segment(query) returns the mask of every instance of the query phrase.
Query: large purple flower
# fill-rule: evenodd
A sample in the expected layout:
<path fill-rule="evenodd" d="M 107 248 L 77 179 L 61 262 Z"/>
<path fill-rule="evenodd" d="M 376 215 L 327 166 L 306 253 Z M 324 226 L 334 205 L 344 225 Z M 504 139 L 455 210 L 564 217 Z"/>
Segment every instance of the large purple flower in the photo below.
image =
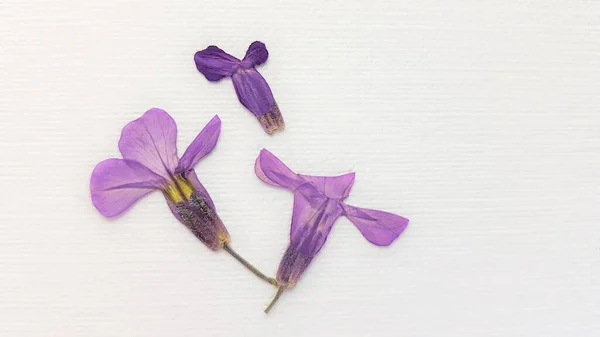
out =
<path fill-rule="evenodd" d="M 354 182 L 355 174 L 351 173 L 333 177 L 309 176 L 295 173 L 291 170 L 269 151 L 263 149 L 256 160 L 255 167 L 256 175 L 267 184 L 286 188 L 294 191 L 294 204 L 290 235 L 290 243 L 280 263 L 276 278 L 279 288 L 273 301 L 266 310 L 267 313 L 285 288 L 289 288 L 296 284 L 300 277 L 323 246 L 336 220 L 341 216 L 346 216 L 359 230 L 368 241 L 379 246 L 386 246 L 391 244 L 402 232 L 408 226 L 409 220 L 398 215 L 382 211 L 355 207 L 344 203 Z"/>
<path fill-rule="evenodd" d="M 118 216 L 129 208 L 138 200 L 154 190 L 161 190 L 171 211 L 179 221 L 189 228 L 194 235 L 214 251 L 224 249 L 253 273 L 266 282 L 277 285 L 277 281 L 266 276 L 235 252 L 230 246 L 230 237 L 224 225 L 216 212 L 215 206 L 208 193 L 198 179 L 194 170 L 195 164 L 212 151 L 216 144 L 220 134 L 221 120 L 216 115 L 196 137 L 185 151 L 182 157 L 178 158 L 176 145 L 177 135 L 177 127 L 175 122 L 167 112 L 155 108 L 149 110 L 141 117 L 124 126 L 118 146 L 124 159 L 111 158 L 100 162 L 93 171 L 90 185 L 92 202 L 102 215 L 109 217 Z"/>
<path fill-rule="evenodd" d="M 243 105 L 255 115 L 265 131 L 270 134 L 278 129 L 282 130 L 285 125 L 280 111 L 276 103 L 270 88 L 266 81 L 255 67 L 263 63 L 267 60 L 269 54 L 264 43 L 255 40 L 249 47 L 242 61 L 232 56 L 215 46 L 210 46 L 203 50 L 197 52 L 194 57 L 195 63 L 198 70 L 210 81 L 218 81 L 225 77 L 232 77 L 235 90 L 239 100 Z"/>
<path fill-rule="evenodd" d="M 190 229 L 196 237 L 213 250 L 218 250 L 231 241 L 230 237 L 224 225 L 216 212 L 215 207 L 208 193 L 198 179 L 193 168 L 197 162 L 211 152 L 216 145 L 220 132 L 221 121 L 217 115 L 207 124 L 190 145 L 181 158 L 178 158 L 176 145 L 177 135 L 177 127 L 175 122 L 167 112 L 155 108 L 149 110 L 141 117 L 124 126 L 118 146 L 124 159 L 111 158 L 100 162 L 93 171 L 90 184 L 92 201 L 101 214 L 107 217 L 118 216 L 129 208 L 138 200 L 154 190 L 161 190 L 174 216 Z"/>

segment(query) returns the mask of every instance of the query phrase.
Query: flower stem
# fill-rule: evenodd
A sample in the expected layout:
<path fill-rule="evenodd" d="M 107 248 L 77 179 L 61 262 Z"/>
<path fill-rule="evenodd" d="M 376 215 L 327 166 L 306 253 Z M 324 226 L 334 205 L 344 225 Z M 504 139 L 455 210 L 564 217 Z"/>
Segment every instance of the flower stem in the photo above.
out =
<path fill-rule="evenodd" d="M 264 310 L 265 314 L 268 314 L 283 292 L 283 291 L 285 289 L 280 286 L 278 286 L 278 289 L 274 297 L 266 309 Z"/>
<path fill-rule="evenodd" d="M 242 257 L 231 248 L 228 244 L 224 244 L 223 247 L 225 251 L 226 251 L 249 270 L 261 279 L 275 286 L 278 286 L 278 283 L 276 279 L 267 276 L 261 272 L 255 267 Z"/>

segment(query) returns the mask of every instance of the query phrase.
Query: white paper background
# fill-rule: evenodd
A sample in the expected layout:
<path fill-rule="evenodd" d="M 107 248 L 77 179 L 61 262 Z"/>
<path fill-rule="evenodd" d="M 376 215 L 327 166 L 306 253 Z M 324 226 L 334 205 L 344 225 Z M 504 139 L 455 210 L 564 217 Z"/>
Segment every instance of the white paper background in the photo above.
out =
<path fill-rule="evenodd" d="M 0 336 L 598 336 L 600 329 L 600 1 L 248 1 L 35 1 L 1 0 L 0 5 L 0 285 Z M 223 119 L 222 135 L 215 152 L 197 166 L 198 175 L 210 192 L 232 236 L 234 248 L 265 271 L 273 275 L 288 239 L 293 194 L 261 183 L 252 171 L 259 148 L 268 148 L 299 173 L 329 175 L 357 171 L 357 180 L 348 203 L 399 213 L 413 220 L 403 235 L 389 248 L 372 247 L 346 218 L 338 220 L 323 250 L 295 289 L 285 294 L 269 316 L 262 312 L 275 290 L 254 278 L 225 253 L 211 253 L 172 217 L 160 193 L 150 195 L 117 220 L 106 220 L 91 206 L 88 179 L 97 161 L 118 156 L 117 141 L 122 127 L 152 106 L 169 110 L 179 125 L 180 154 L 215 112 Z M 288 125 L 286 131 L 269 137 L 236 99 L 230 80 L 212 85 L 194 69 L 193 53 L 213 43 L 238 57 L 256 39 L 266 42 L 272 56 L 260 70 L 272 87 Z"/>

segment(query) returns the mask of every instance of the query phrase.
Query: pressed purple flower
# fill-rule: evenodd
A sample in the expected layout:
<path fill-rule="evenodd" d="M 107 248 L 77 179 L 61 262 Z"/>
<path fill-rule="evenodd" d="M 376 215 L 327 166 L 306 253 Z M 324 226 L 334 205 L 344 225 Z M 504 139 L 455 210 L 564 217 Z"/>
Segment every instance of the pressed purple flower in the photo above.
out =
<path fill-rule="evenodd" d="M 123 129 L 119 143 L 119 149 L 124 159 L 111 158 L 99 163 L 93 171 L 91 179 L 91 195 L 93 203 L 103 216 L 112 217 L 120 215 L 142 197 L 155 190 L 161 190 L 174 216 L 190 229 L 196 237 L 213 250 L 219 250 L 225 244 L 230 242 L 230 236 L 216 212 L 214 204 L 206 190 L 199 181 L 193 168 L 197 162 L 212 151 L 216 144 L 220 133 L 221 122 L 218 116 L 214 117 L 198 135 L 190 145 L 181 158 L 178 158 L 176 145 L 177 135 L 177 127 L 175 122 L 167 112 L 156 108 L 148 111 L 140 118 L 129 123 Z"/>
<path fill-rule="evenodd" d="M 124 159 L 111 158 L 100 162 L 93 171 L 90 185 L 92 202 L 101 214 L 110 218 L 122 214 L 141 198 L 152 191 L 158 190 L 162 192 L 171 211 L 179 221 L 185 225 L 196 237 L 214 251 L 224 249 L 245 266 L 262 279 L 272 284 L 276 284 L 276 280 L 266 277 L 230 248 L 230 237 L 223 223 L 217 214 L 214 203 L 206 190 L 200 182 L 193 167 L 204 157 L 212 151 L 216 144 L 220 134 L 221 120 L 215 115 L 188 147 L 180 159 L 177 154 L 177 127 L 175 122 L 167 112 L 155 108 L 149 110 L 141 117 L 124 126 L 118 146 Z"/>
<path fill-rule="evenodd" d="M 279 289 L 274 299 L 265 311 L 269 311 L 284 289 L 292 287 L 296 284 L 303 273 L 323 246 L 336 220 L 341 216 L 346 216 L 359 230 L 368 241 L 379 246 L 388 246 L 397 238 L 408 225 L 409 220 L 401 216 L 378 210 L 366 209 L 348 205 L 344 201 L 348 196 L 355 179 L 354 173 L 331 177 L 310 176 L 295 173 L 291 170 L 269 151 L 262 149 L 255 163 L 255 173 L 263 181 L 268 184 L 289 189 L 294 192 L 294 206 L 291 224 L 290 241 L 281 261 L 277 273 L 276 278 Z"/>
<path fill-rule="evenodd" d="M 244 58 L 240 60 L 232 56 L 215 46 L 210 46 L 203 50 L 197 52 L 194 57 L 195 63 L 198 70 L 210 81 L 218 81 L 225 77 L 232 77 L 235 90 L 239 100 L 245 107 L 255 115 L 265 131 L 270 134 L 277 130 L 283 130 L 285 126 L 281 113 L 276 103 L 270 88 L 263 76 L 254 68 L 266 61 L 269 55 L 267 50 L 265 44 L 259 41 L 255 41 L 249 47 Z"/>

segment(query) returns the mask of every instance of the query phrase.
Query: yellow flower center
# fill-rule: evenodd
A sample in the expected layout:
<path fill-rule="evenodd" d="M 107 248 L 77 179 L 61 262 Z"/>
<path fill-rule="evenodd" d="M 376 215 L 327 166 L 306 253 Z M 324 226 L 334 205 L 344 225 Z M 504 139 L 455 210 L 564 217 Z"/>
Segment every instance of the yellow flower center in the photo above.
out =
<path fill-rule="evenodd" d="M 188 179 L 180 175 L 174 176 L 172 182 L 171 180 L 165 188 L 164 192 L 171 201 L 176 204 L 180 202 L 187 201 L 190 199 L 191 195 L 194 191 L 194 188 L 191 183 Z"/>

